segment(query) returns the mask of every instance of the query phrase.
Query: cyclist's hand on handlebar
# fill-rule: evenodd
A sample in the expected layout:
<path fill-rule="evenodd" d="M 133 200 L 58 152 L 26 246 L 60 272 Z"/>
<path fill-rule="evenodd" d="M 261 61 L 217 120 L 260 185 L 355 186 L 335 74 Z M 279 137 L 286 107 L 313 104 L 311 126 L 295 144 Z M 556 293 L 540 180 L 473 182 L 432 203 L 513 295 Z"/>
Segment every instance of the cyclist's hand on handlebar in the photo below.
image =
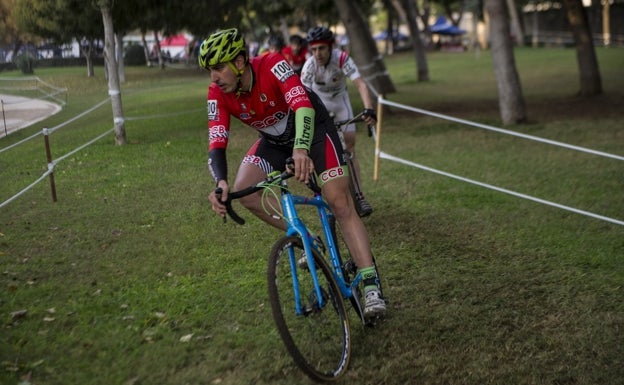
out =
<path fill-rule="evenodd" d="M 295 179 L 301 182 L 306 183 L 311 175 L 314 171 L 314 165 L 312 159 L 308 156 L 308 152 L 304 149 L 294 149 L 293 152 L 292 158 L 294 162 L 294 171 Z"/>
<path fill-rule="evenodd" d="M 212 209 L 219 215 L 224 218 L 225 218 L 227 212 L 226 207 L 222 202 L 224 202 L 227 200 L 229 191 L 229 184 L 224 180 L 219 181 L 216 189 L 210 193 L 208 198 L 212 205 Z"/>
<path fill-rule="evenodd" d="M 372 126 L 376 124 L 377 117 L 375 112 L 371 109 L 364 109 L 362 113 L 363 118 L 367 125 Z"/>

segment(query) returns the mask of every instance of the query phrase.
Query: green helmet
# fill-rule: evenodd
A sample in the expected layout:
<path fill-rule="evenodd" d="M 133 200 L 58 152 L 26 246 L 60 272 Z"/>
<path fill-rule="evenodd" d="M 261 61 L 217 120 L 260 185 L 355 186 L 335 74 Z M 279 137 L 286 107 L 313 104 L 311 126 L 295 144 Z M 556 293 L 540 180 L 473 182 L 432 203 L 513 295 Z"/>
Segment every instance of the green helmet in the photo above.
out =
<path fill-rule="evenodd" d="M 198 60 L 200 66 L 204 68 L 208 68 L 215 65 L 232 61 L 241 53 L 246 57 L 245 42 L 243 37 L 236 28 L 232 28 L 219 31 L 211 35 L 202 42 L 200 49 Z"/>

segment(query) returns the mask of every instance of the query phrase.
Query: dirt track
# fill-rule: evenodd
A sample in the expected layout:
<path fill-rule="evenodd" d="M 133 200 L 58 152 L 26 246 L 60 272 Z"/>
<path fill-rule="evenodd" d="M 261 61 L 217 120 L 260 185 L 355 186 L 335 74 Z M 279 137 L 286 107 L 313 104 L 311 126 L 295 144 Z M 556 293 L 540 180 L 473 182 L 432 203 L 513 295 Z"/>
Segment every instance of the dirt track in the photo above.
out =
<path fill-rule="evenodd" d="M 0 138 L 12 132 L 36 123 L 60 111 L 61 107 L 57 104 L 36 99 L 0 94 L 0 97 L 2 110 L 0 110 Z"/>

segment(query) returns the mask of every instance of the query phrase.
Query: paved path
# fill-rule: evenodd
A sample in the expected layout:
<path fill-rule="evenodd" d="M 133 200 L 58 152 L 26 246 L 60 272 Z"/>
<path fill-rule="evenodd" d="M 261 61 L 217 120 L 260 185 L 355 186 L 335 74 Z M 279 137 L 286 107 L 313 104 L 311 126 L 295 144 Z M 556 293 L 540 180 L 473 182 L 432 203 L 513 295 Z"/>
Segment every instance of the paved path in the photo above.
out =
<path fill-rule="evenodd" d="M 57 113 L 61 110 L 60 106 L 54 103 L 37 99 L 32 99 L 23 97 L 0 94 L 1 106 L 4 111 L 0 110 L 0 137 L 3 137 L 12 132 L 29 126 Z"/>

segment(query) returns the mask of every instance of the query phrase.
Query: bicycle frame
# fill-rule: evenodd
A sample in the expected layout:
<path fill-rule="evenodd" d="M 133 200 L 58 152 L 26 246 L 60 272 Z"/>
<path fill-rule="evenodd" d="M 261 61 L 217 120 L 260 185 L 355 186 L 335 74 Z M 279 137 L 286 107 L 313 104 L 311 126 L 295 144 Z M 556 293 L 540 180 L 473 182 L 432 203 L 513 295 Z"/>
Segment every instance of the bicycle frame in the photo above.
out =
<path fill-rule="evenodd" d="M 267 273 L 269 292 L 269 300 L 278 331 L 288 351 L 298 366 L 311 378 L 318 381 L 332 381 L 342 376 L 348 364 L 350 355 L 350 336 L 349 319 L 344 299 L 349 299 L 357 314 L 365 325 L 375 325 L 365 318 L 361 300 L 362 275 L 354 270 L 350 259 L 343 266 L 339 248 L 339 239 L 336 226 L 336 219 L 328 203 L 323 199 L 321 189 L 312 175 L 306 186 L 314 193 L 310 196 L 293 194 L 288 187 L 287 179 L 293 176 L 293 163 L 290 159 L 286 164 L 287 171 L 272 171 L 263 181 L 227 195 L 226 200 L 221 200 L 223 191 L 219 188 L 215 189 L 215 196 L 225 205 L 227 214 L 237 223 L 242 225 L 246 222 L 237 215 L 232 206 L 231 201 L 264 190 L 261 199 L 265 199 L 264 193 L 271 193 L 277 202 L 272 201 L 266 206 L 262 203 L 266 213 L 285 221 L 286 232 L 274 245 L 269 256 L 269 265 Z M 324 239 L 312 234 L 299 215 L 297 206 L 313 206 L 317 212 Z M 335 333 L 318 333 L 319 328 L 324 331 L 328 324 Z M 275 186 L 280 189 L 280 197 L 276 196 Z M 305 253 L 305 259 L 299 258 L 298 253 Z M 335 343 L 339 343 L 340 349 L 335 349 Z M 274 206 L 279 201 L 280 209 Z"/>
<path fill-rule="evenodd" d="M 317 211 L 325 240 L 325 246 L 328 252 L 334 277 L 344 298 L 353 298 L 353 288 L 359 284 L 361 277 L 359 273 L 349 285 L 345 279 L 343 268 L 340 263 L 339 249 L 331 229 L 330 220 L 333 215 L 327 203 L 323 199 L 320 193 L 315 192 L 313 197 L 294 195 L 288 190 L 286 181 L 281 181 L 280 186 L 283 217 L 287 224 L 286 236 L 298 234 L 303 242 L 309 270 L 312 274 L 315 290 L 321 307 L 325 305 L 322 301 L 321 289 L 316 274 L 316 268 L 311 251 L 314 247 L 322 256 L 327 257 L 321 248 L 316 245 L 305 225 L 299 216 L 296 207 L 297 205 L 314 206 Z M 291 272 L 293 279 L 293 288 L 296 301 L 296 312 L 299 316 L 304 314 L 301 304 L 298 279 L 296 271 L 296 256 L 291 252 L 289 256 Z"/>

